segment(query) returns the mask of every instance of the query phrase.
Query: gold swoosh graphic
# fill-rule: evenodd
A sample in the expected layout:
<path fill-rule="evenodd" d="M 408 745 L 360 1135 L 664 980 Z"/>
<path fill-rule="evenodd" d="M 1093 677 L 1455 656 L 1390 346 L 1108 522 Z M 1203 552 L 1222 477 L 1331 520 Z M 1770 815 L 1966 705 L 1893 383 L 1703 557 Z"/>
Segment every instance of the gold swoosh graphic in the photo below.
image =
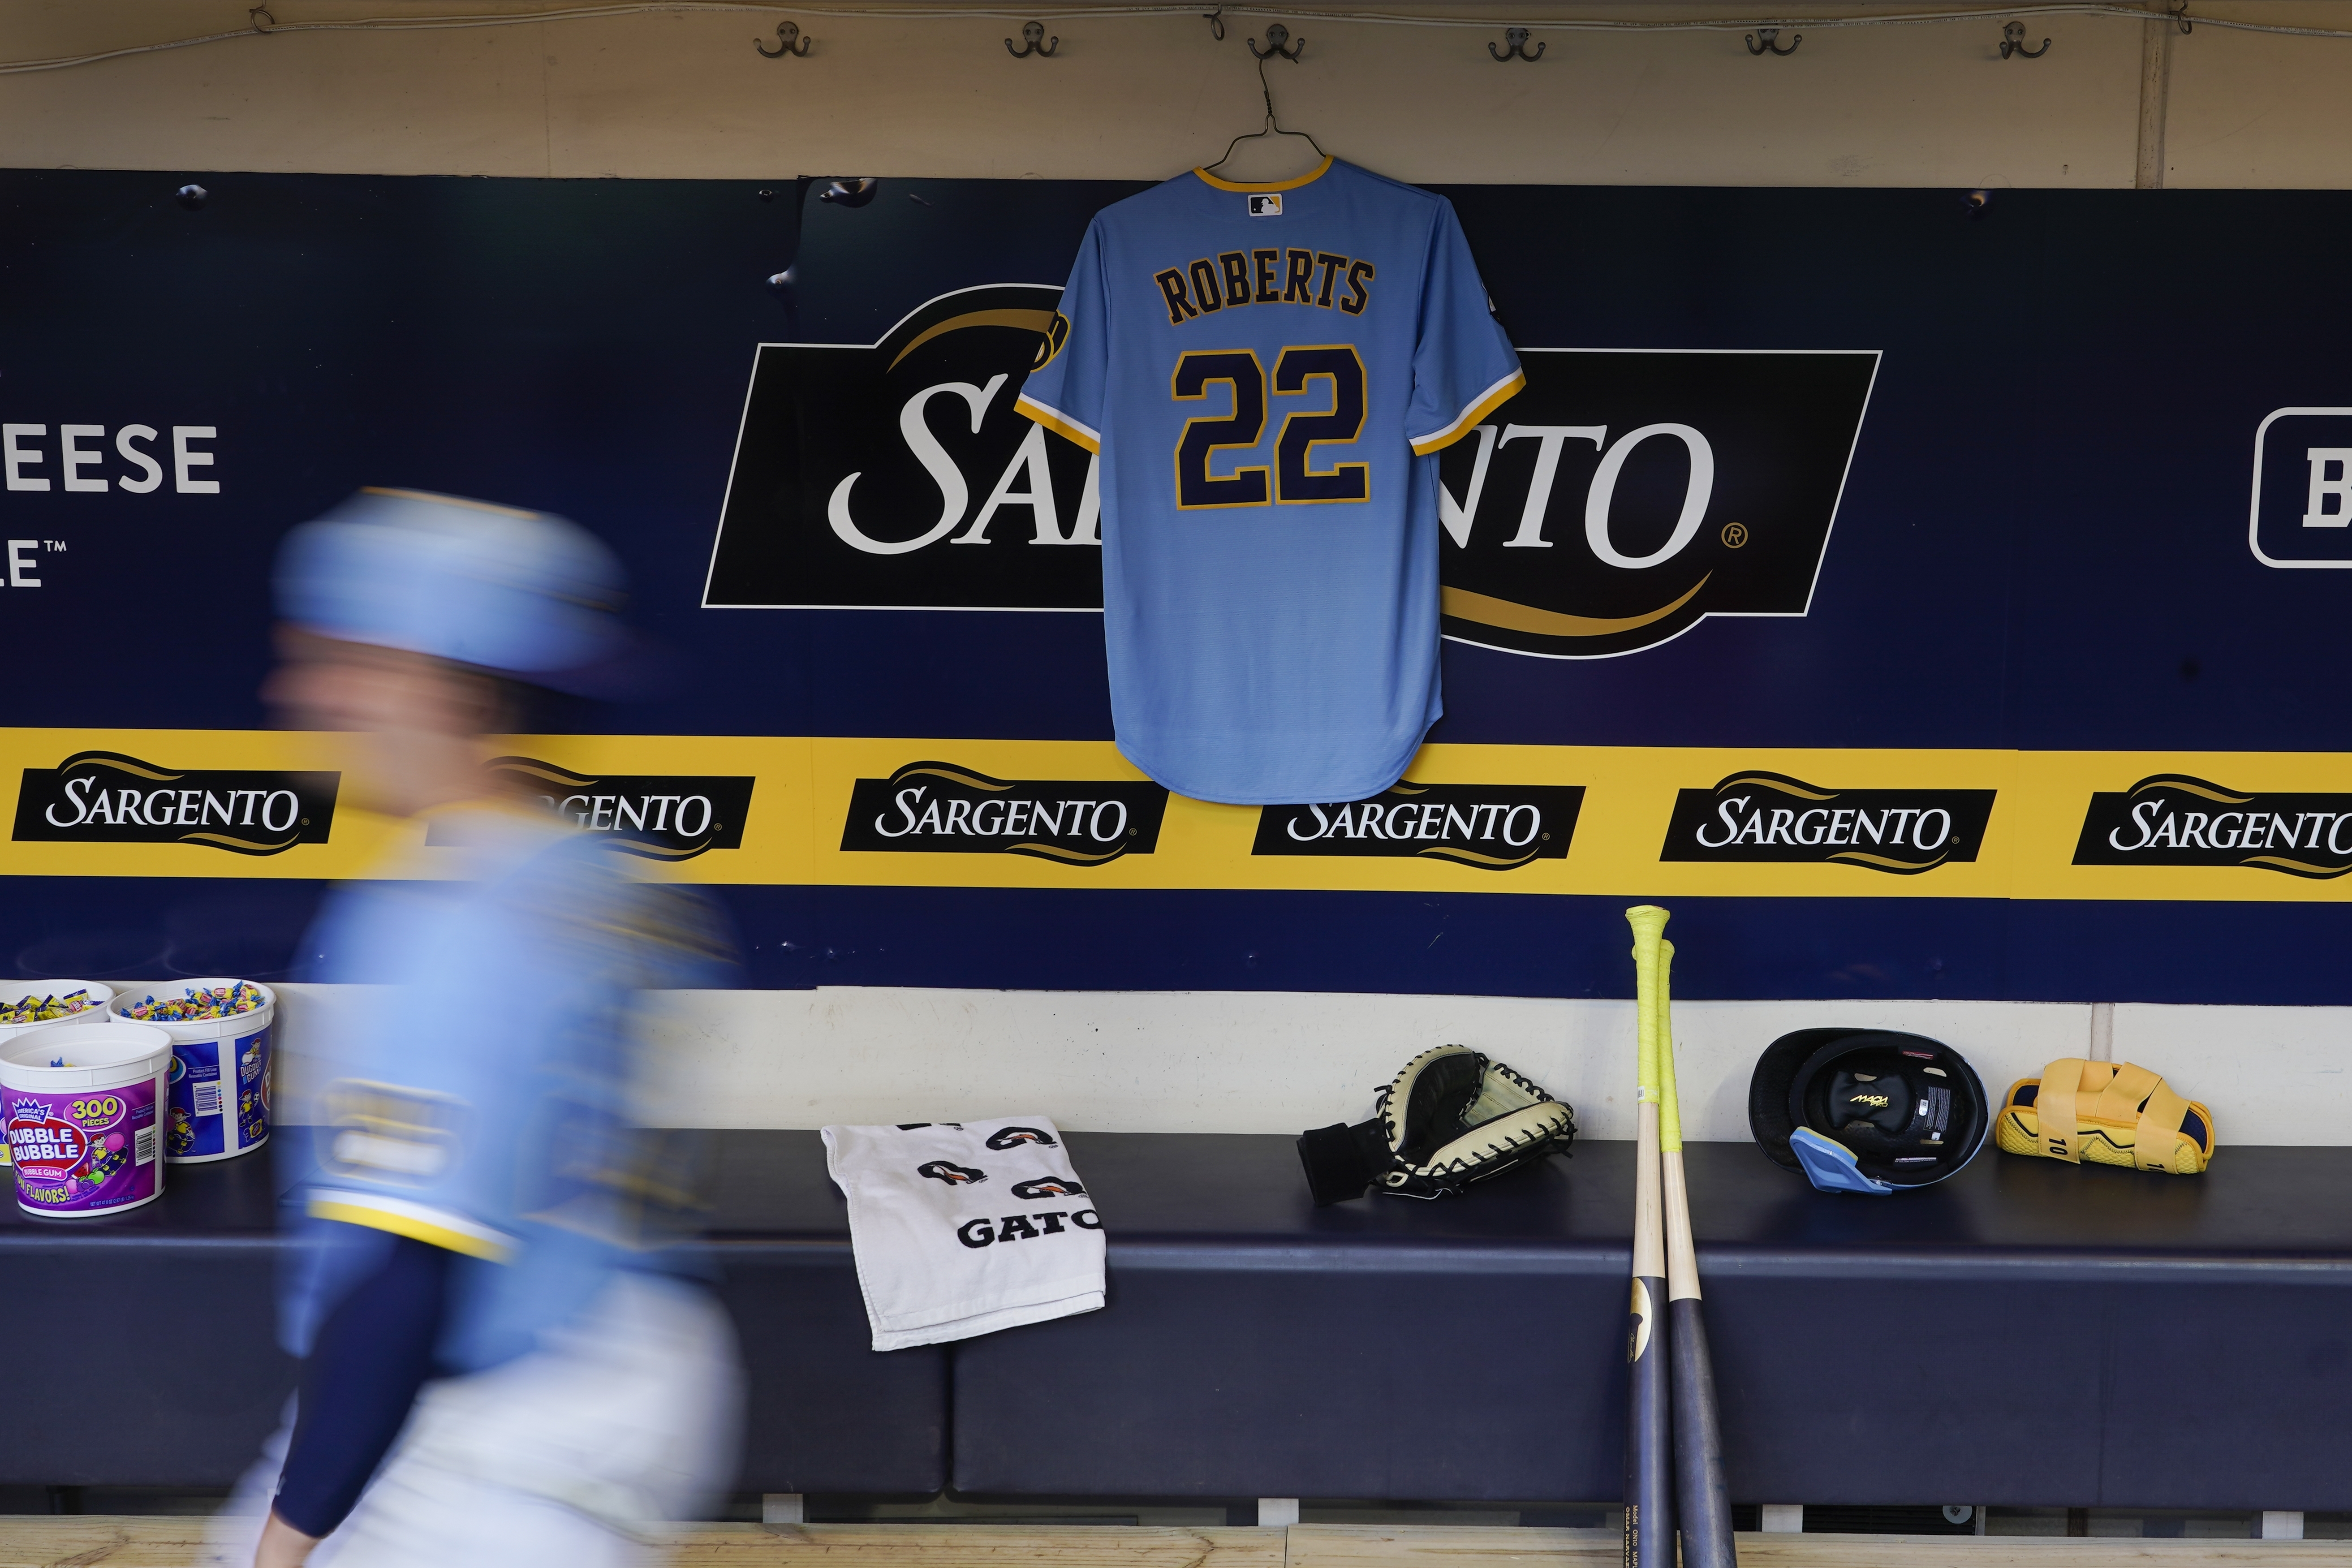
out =
<path fill-rule="evenodd" d="M 1922 863 L 1908 862 L 1861 852 L 1843 852 L 1831 856 L 1829 859 L 1857 863 L 1871 868 L 1900 874 L 1915 874 L 1939 867 L 1948 858 L 1948 850 L 1933 861 Z"/>
<path fill-rule="evenodd" d="M 2319 867 L 2272 856 L 2257 856 L 2242 860 L 2240 864 L 2263 867 L 2314 879 L 2333 879 L 2352 871 L 2352 866 L 2331 868 Z"/>
<path fill-rule="evenodd" d="M 614 847 L 624 852 L 646 858 L 678 860 L 698 857 L 711 847 L 709 841 L 686 847 L 670 847 L 626 838 L 615 838 Z"/>
<path fill-rule="evenodd" d="M 1838 792 L 1818 792 L 1799 788 L 1781 779 L 1759 775 L 1743 775 L 1725 780 L 1716 787 L 1717 791 L 1740 784 L 1751 784 L 1809 799 L 1827 800 L 1838 798 Z"/>
<path fill-rule="evenodd" d="M 1107 852 L 1093 855 L 1048 844 L 1026 842 L 1007 847 L 1006 852 L 1031 854 L 1082 864 L 1098 864 L 1124 854 L 1127 848 L 1124 845 Z"/>
<path fill-rule="evenodd" d="M 1712 575 L 1711 571 L 1685 594 L 1658 609 L 1631 617 L 1607 618 L 1575 616 L 1542 609 L 1454 587 L 1442 588 L 1441 614 L 1446 616 L 1538 635 L 1579 637 L 1605 637 L 1646 626 L 1673 615 L 1699 593 Z"/>
<path fill-rule="evenodd" d="M 279 853 L 299 842 L 299 837 L 291 837 L 282 842 L 271 844 L 238 839 L 216 833 L 202 832 L 180 837 L 180 841 L 202 843 L 248 855 L 264 856 Z"/>
<path fill-rule="evenodd" d="M 1050 327 L 1054 312 L 1049 310 L 1027 309 L 999 309 L 971 312 L 951 318 L 929 327 L 915 336 L 891 361 L 888 369 L 894 369 L 898 363 L 924 343 L 949 331 L 974 326 L 1002 326 L 1030 329 L 1044 335 Z"/>
<path fill-rule="evenodd" d="M 500 757 L 485 763 L 486 771 L 520 773 L 554 784 L 573 787 L 584 787 L 601 782 L 595 778 L 581 776 L 549 763 L 541 763 L 534 759 L 517 757 Z"/>
<path fill-rule="evenodd" d="M 2236 795 L 2210 785 L 2176 777 L 2160 776 L 2142 782 L 2129 793 L 2136 795 L 2152 787 L 2166 787 L 2191 794 L 2221 803 L 2237 805 L 2248 804 L 2255 797 Z"/>
<path fill-rule="evenodd" d="M 1514 868 L 1528 864 L 1537 858 L 1537 851 L 1532 849 L 1516 859 L 1507 859 L 1474 851 L 1449 847 L 1433 847 L 1417 851 L 1417 855 L 1440 857 L 1487 868 L 1503 869 Z"/>
<path fill-rule="evenodd" d="M 940 777 L 976 789 L 992 793 L 1004 791 L 1015 787 L 1013 784 L 997 782 L 974 774 L 946 767 L 931 766 L 917 766 L 900 770 L 893 778 L 893 784 L 903 777 L 926 775 Z"/>
<path fill-rule="evenodd" d="M 1428 786 L 1412 784 L 1401 781 L 1383 793 L 1409 795 L 1416 795 L 1426 793 Z"/>
<path fill-rule="evenodd" d="M 110 767 L 124 773 L 159 782 L 175 781 L 184 776 L 183 773 L 166 772 L 138 761 L 106 752 L 81 752 L 67 759 L 55 771 L 61 773 L 84 764 Z"/>

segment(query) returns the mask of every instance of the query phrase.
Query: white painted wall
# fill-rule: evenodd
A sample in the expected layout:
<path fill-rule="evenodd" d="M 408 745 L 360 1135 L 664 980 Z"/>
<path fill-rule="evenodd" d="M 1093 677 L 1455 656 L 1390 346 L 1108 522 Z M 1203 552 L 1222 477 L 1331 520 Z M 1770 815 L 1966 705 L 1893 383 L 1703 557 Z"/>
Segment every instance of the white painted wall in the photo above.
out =
<path fill-rule="evenodd" d="M 1043 1111 L 1065 1125 L 1098 1130 L 1285 1132 L 1367 1116 L 1373 1090 L 1418 1052 L 1441 1043 L 1467 1043 L 1509 1063 L 1573 1105 L 1586 1136 L 1632 1137 L 1634 1014 L 1631 1003 L 1447 996 L 1241 993 L 1041 993 L 831 988 L 802 993 L 712 992 L 679 998 L 658 1037 L 677 1079 L 656 1120 L 692 1122 L 698 1105 L 725 1103 L 722 1125 L 815 1126 L 828 1121 L 887 1122 Z M 1675 1010 L 1687 1135 L 1703 1140 L 1745 1140 L 1747 1077 L 1763 1046 L 1790 1029 L 1844 1022 L 1914 1029 L 1951 1041 L 2002 1087 L 2060 1054 L 2083 1054 L 2089 1037 L 2089 1008 L 1964 1004 L 1679 1004 Z"/>
<path fill-rule="evenodd" d="M 811 990 L 667 993 L 654 1017 L 658 1071 L 647 1095 L 647 1119 L 661 1125 L 802 1128 L 1044 1113 L 1068 1129 L 1286 1133 L 1368 1115 L 1372 1092 L 1416 1052 L 1444 1042 L 1469 1044 L 1511 1064 L 1575 1107 L 1583 1136 L 1617 1140 L 1633 1136 L 1633 1007 L 1617 1001 L 1275 993 L 1025 992 L 836 987 Z M 2144 1064 L 2212 1109 L 2222 1142 L 2341 1144 L 2352 1096 L 2346 1068 L 2352 1009 L 2127 1005 L 2115 1011 L 2113 1058 Z M 1680 1003 L 1675 1008 L 1686 1133 L 1696 1141 L 1746 1142 L 1746 1086 L 1756 1058 L 1775 1037 L 1798 1028 L 1840 1025 L 1903 1028 L 1944 1040 L 1968 1058 L 1994 1096 L 2056 1058 L 2095 1054 L 2089 1005 L 1931 1001 Z M 335 1009 L 379 1002 L 373 987 L 281 986 L 281 1092 L 289 1122 L 304 1120 L 308 1043 L 331 1028 Z"/>
<path fill-rule="evenodd" d="M 805 173 L 991 177 L 1161 177 L 1211 157 L 1261 120 L 1256 71 L 1241 38 L 1265 20 L 1234 18 L 1222 44 L 1196 15 L 1064 18 L 1038 8 L 1062 46 L 1052 60 L 1010 58 L 1006 18 L 842 16 L 809 12 L 656 14 L 457 30 L 278 33 L 0 80 L 0 163 L 12 166 L 764 179 Z M 1953 24 L 1813 29 L 1790 58 L 1752 58 L 1738 31 L 1634 36 L 1550 31 L 1541 63 L 1496 65 L 1485 51 L 1500 28 L 1463 31 L 1294 18 L 1305 58 L 1271 68 L 1278 108 L 1337 153 L 1405 180 L 1759 185 L 2127 186 L 2134 183 L 2142 91 L 2142 23 L 2084 16 L 2036 18 L 2032 37 L 2055 40 L 2045 58 L 2001 60 L 1996 49 L 2006 11 Z M 2352 26 L 2352 10 L 2335 0 L 2198 0 L 2198 31 L 2171 37 L 2164 183 L 2178 185 L 2352 185 L 2352 42 L 2236 34 L 2210 24 L 2220 17 Z M 247 28 L 249 0 L 14 0 L 0 11 L 0 61 L 47 58 Z M 346 21 L 378 15 L 529 14 L 547 0 L 277 0 L 278 21 Z M 1479 5 L 1430 0 L 1400 9 L 1465 16 L 1694 17 L 1768 12 L 1738 5 Z M 793 16 L 816 42 L 807 58 L 761 59 L 751 44 Z M 1882 3 L 1804 8 L 1854 16 L 1927 8 Z"/>

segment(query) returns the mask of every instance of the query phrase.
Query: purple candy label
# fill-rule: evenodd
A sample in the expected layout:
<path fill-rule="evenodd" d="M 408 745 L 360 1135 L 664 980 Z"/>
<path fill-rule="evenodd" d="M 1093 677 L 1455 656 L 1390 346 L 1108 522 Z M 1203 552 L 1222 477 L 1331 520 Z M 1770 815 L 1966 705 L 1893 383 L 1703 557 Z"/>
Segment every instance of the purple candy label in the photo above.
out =
<path fill-rule="evenodd" d="M 168 1082 L 168 1101 L 164 1142 L 167 1155 L 173 1159 L 224 1153 L 225 1120 L 221 1113 L 223 1096 L 219 1061 L 220 1042 L 213 1041 L 175 1042 Z"/>
<path fill-rule="evenodd" d="M 267 1138 L 270 1126 L 269 1093 L 271 1045 L 269 1031 L 264 1030 L 234 1041 L 236 1080 L 236 1110 L 240 1147 L 251 1147 Z"/>
<path fill-rule="evenodd" d="M 164 1146 L 167 1156 L 173 1159 L 203 1158 L 242 1152 L 265 1141 L 269 1130 L 268 1089 L 270 1049 L 269 1033 L 267 1029 L 230 1041 L 175 1042 L 169 1080 Z"/>
<path fill-rule="evenodd" d="M 20 1205 L 34 1212 L 86 1213 L 129 1205 L 155 1195 L 161 1166 L 154 1084 L 152 1079 L 117 1089 L 55 1094 L 18 1089 L 5 1089 L 5 1126 Z"/>

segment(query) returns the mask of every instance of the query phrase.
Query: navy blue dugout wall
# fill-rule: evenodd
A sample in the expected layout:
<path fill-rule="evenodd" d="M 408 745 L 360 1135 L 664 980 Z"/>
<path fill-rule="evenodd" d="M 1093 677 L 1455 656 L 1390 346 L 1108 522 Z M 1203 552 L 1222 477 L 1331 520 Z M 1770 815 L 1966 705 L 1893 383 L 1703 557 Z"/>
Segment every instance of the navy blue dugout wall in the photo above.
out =
<path fill-rule="evenodd" d="M 153 426 L 164 481 L 152 493 L 0 490 L 0 538 L 29 542 L 0 601 L 11 726 L 258 728 L 270 552 L 284 531 L 362 483 L 395 483 L 531 503 L 574 516 L 613 542 L 635 574 L 638 616 L 681 667 L 659 695 L 559 722 L 598 732 L 1103 739 L 1110 734 L 1097 620 L 1081 615 L 714 610 L 698 607 L 755 344 L 873 342 L 910 309 L 961 286 L 1059 280 L 1087 216 L 1128 184 L 891 181 L 857 210 L 806 201 L 806 184 L 208 174 L 200 211 L 173 201 L 182 174 L 0 174 L 0 421 L 47 426 L 37 474 L 59 481 L 58 427 L 102 426 L 100 476 L 131 475 L 112 443 L 125 425 Z M 1449 642 L 1440 742 L 1543 745 L 1989 748 L 2335 752 L 2345 745 L 2337 645 L 2346 577 L 2263 565 L 2249 547 L 2246 509 L 2256 431 L 2275 409 L 2352 405 L 2352 322 L 2328 306 L 2352 229 L 2352 195 L 2270 192 L 1997 192 L 1980 214 L 1954 192 L 1450 187 L 1514 341 L 1555 347 L 1882 350 L 1881 368 L 1808 616 L 1717 620 L 1633 657 L 1550 661 Z M 1577 994 L 1622 992 L 1618 899 L 1475 894 L 730 887 L 754 983 L 1328 989 Z M 2346 1003 L 2341 903 L 2023 901 L 1870 897 L 1685 900 L 1690 997 L 1870 995 Z M 24 973 L 289 973 L 314 883 L 18 877 L 0 885 L 0 963 Z M 195 443 L 220 495 L 180 493 L 171 475 L 173 426 L 216 430 Z M 2222 291 L 2140 283 L 2153 256 L 2181 279 L 2248 279 Z"/>

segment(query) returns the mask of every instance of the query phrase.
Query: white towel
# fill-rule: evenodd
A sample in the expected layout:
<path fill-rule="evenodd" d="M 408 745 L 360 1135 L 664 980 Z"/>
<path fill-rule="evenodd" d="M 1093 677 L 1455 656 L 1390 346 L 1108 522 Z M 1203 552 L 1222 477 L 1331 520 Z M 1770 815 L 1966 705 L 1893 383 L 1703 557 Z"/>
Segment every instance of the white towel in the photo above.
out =
<path fill-rule="evenodd" d="M 823 1130 L 831 1176 L 847 1198 L 855 1261 L 877 1352 L 947 1342 L 1102 1308 L 1105 1298 L 1105 1247 L 1099 1215 L 1069 1163 L 1058 1130 L 1044 1116 L 1019 1116 L 979 1121 L 889 1126 L 828 1126 Z"/>

